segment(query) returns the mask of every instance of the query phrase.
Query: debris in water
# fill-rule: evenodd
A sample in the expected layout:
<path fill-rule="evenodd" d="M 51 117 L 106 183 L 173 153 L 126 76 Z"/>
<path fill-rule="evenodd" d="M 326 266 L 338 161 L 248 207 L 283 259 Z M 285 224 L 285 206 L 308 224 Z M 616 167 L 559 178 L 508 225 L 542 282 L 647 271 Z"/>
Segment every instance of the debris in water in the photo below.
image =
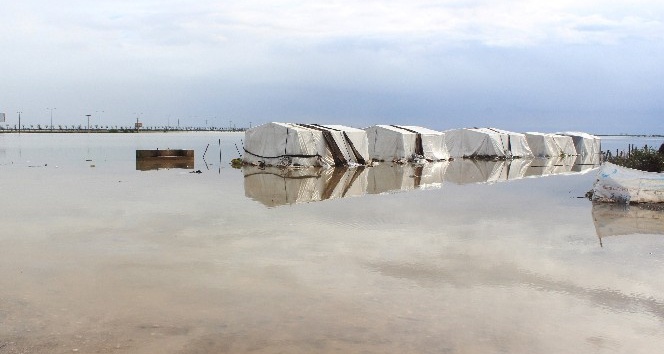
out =
<path fill-rule="evenodd" d="M 243 165 L 242 159 L 240 158 L 235 158 L 231 160 L 231 166 L 234 168 L 238 169 L 242 167 Z"/>

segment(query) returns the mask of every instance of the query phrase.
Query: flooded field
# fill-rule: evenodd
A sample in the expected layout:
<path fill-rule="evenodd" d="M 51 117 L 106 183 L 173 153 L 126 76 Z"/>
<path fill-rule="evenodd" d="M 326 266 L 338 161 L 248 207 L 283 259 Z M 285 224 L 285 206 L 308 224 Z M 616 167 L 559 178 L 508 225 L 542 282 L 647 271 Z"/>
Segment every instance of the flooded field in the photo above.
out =
<path fill-rule="evenodd" d="M 459 160 L 422 166 L 379 166 L 361 169 L 285 171 L 253 168 L 233 169 L 227 163 L 241 151 L 242 133 L 157 133 L 143 134 L 0 134 L 0 353 L 238 353 L 660 353 L 664 341 L 664 211 L 594 205 L 583 197 L 594 181 L 593 161 L 527 160 L 478 162 Z M 194 164 L 159 166 L 139 164 L 134 154 L 137 149 L 195 149 Z M 610 148 L 626 148 L 627 140 L 614 139 Z"/>

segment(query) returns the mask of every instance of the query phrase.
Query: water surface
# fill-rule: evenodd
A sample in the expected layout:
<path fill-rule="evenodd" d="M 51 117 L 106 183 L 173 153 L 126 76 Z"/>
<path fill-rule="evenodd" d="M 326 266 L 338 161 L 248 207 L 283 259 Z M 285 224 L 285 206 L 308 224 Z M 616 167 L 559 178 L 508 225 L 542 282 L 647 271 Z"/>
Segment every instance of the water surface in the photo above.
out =
<path fill-rule="evenodd" d="M 663 214 L 599 210 L 582 197 L 592 186 L 595 170 L 542 161 L 477 164 L 461 161 L 424 166 L 380 166 L 359 171 L 319 171 L 294 179 L 268 171 L 236 170 L 228 166 L 243 135 L 226 133 L 170 133 L 160 134 L 0 134 L 0 245 L 0 353 L 30 352 L 43 353 L 93 352 L 170 353 L 244 352 L 271 353 L 352 352 L 373 353 L 578 353 L 658 353 L 664 345 L 664 238 L 657 225 Z M 196 157 L 194 169 L 136 170 L 135 149 L 194 148 Z M 649 217 L 649 228 L 639 228 L 633 217 Z M 618 228 L 610 223 L 618 217 L 625 218 Z"/>

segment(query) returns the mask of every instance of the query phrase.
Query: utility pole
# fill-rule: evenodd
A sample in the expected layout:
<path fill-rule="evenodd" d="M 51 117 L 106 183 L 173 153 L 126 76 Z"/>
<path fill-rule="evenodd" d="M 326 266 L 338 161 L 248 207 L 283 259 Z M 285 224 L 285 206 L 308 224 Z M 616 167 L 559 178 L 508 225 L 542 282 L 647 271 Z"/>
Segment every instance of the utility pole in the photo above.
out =
<path fill-rule="evenodd" d="M 19 111 L 18 113 L 17 111 L 18 115 L 18 119 L 19 125 L 18 129 L 19 129 L 18 131 L 20 134 L 21 130 L 21 113 L 23 113 Z"/>
<path fill-rule="evenodd" d="M 58 109 L 56 108 L 45 108 L 50 111 L 50 127 L 51 133 L 53 130 L 53 110 Z"/>
<path fill-rule="evenodd" d="M 102 110 L 100 111 L 95 111 L 95 115 L 97 115 L 100 122 L 101 123 L 104 111 Z"/>
<path fill-rule="evenodd" d="M 87 128 L 89 134 L 90 131 L 90 120 L 91 114 L 88 114 L 86 115 L 87 119 Z"/>

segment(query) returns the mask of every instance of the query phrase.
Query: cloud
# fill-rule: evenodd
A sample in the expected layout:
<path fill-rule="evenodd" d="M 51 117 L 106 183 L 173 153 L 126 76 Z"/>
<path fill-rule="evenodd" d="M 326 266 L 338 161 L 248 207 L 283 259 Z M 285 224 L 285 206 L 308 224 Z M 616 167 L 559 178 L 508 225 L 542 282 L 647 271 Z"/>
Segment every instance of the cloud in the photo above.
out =
<path fill-rule="evenodd" d="M 182 0 L 98 1 L 66 0 L 55 2 L 2 0 L 0 44 L 7 54 L 0 58 L 5 84 L 0 90 L 2 104 L 28 111 L 30 105 L 44 116 L 44 107 L 58 106 L 58 114 L 80 115 L 80 111 L 105 109 L 108 116 L 143 111 L 146 118 L 168 114 L 195 115 L 233 115 L 247 120 L 320 116 L 370 124 L 383 119 L 413 119 L 423 123 L 447 115 L 451 125 L 500 119 L 507 123 L 522 117 L 576 115 L 599 116 L 608 112 L 642 112 L 649 118 L 661 111 L 661 91 L 657 85 L 663 78 L 664 5 L 654 1 L 488 1 L 358 1 L 342 0 L 314 1 L 186 1 Z"/>
<path fill-rule="evenodd" d="M 240 2 L 186 1 L 64 1 L 53 4 L 27 0 L 19 5 L 11 6 L 3 17 L 11 27 L 19 27 L 17 34 L 43 33 L 60 41 L 100 38 L 106 40 L 100 46 L 130 43 L 153 47 L 198 43 L 209 44 L 221 41 L 311 39 L 328 40 L 332 38 L 384 38 L 417 40 L 437 38 L 450 42 L 470 40 L 485 44 L 522 45 L 535 45 L 547 41 L 566 41 L 570 39 L 569 31 L 591 42 L 595 37 L 583 37 L 588 28 L 609 29 L 617 41 L 627 35 L 653 39 L 663 37 L 661 18 L 664 6 L 654 3 L 644 3 L 641 8 L 630 7 L 621 17 L 614 14 L 613 8 L 624 8 L 633 2 L 605 2 L 585 1 L 580 3 L 596 5 L 580 7 L 575 2 L 507 1 L 364 1 L 336 0 L 303 2 L 299 1 L 272 1 L 250 0 Z"/>

